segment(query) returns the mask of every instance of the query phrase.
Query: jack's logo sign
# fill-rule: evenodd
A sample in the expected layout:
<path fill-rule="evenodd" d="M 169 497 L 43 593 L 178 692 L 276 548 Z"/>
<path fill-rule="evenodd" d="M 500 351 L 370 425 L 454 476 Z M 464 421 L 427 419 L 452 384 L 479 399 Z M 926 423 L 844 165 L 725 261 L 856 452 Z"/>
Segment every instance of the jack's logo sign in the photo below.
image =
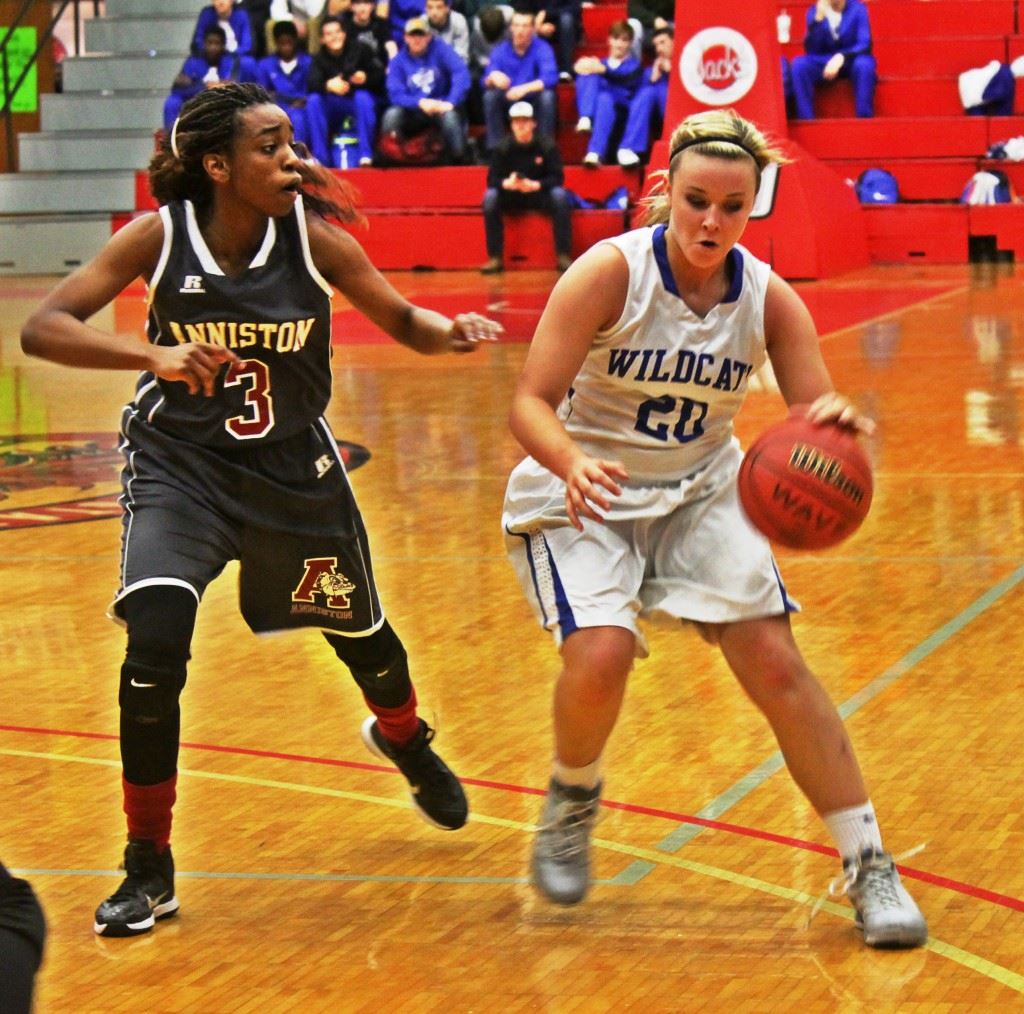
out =
<path fill-rule="evenodd" d="M 740 33 L 723 25 L 704 29 L 696 33 L 683 47 L 679 63 L 679 71 L 684 88 L 693 98 L 706 105 L 725 106 L 734 103 L 749 92 L 757 78 L 758 64 L 754 46 Z"/>

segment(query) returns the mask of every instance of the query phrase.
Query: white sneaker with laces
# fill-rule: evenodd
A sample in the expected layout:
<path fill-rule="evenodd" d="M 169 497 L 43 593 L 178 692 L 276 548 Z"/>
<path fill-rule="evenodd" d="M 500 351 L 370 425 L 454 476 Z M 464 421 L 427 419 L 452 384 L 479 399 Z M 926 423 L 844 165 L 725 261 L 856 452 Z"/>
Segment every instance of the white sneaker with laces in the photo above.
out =
<path fill-rule="evenodd" d="M 622 148 L 617 150 L 617 160 L 620 166 L 627 167 L 638 165 L 641 160 L 635 151 Z"/>
<path fill-rule="evenodd" d="M 856 911 L 856 925 L 863 933 L 865 945 L 878 948 L 907 948 L 924 945 L 928 935 L 927 925 L 923 915 L 911 896 L 903 886 L 893 858 L 889 853 L 867 848 L 857 859 L 845 863 L 842 884 L 837 893 L 847 893 Z"/>
<path fill-rule="evenodd" d="M 590 885 L 590 835 L 597 816 L 601 785 L 591 789 L 575 786 L 566 786 L 551 778 L 533 850 L 531 869 L 533 883 L 549 900 L 565 906 L 582 901 Z"/>

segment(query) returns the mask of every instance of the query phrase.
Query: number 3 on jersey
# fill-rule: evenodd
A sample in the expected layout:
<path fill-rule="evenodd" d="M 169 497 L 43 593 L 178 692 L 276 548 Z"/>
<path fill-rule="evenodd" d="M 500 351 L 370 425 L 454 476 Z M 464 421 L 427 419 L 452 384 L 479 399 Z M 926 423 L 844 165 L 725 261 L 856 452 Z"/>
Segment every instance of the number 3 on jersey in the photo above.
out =
<path fill-rule="evenodd" d="M 230 417 L 225 420 L 225 428 L 238 440 L 256 439 L 265 435 L 273 428 L 275 422 L 270 387 L 270 377 L 267 365 L 260 360 L 250 359 L 234 362 L 228 370 L 224 382 L 224 388 L 243 385 L 246 413 Z"/>
<path fill-rule="evenodd" d="M 678 443 L 687 443 L 705 434 L 702 424 L 708 413 L 708 403 L 684 397 L 680 399 L 667 395 L 658 398 L 648 399 L 641 403 L 638 409 L 635 425 L 636 430 L 663 442 L 668 441 L 670 420 L 656 420 L 651 417 L 664 416 L 676 416 L 676 410 L 679 405 L 678 415 L 671 430 L 671 435 Z"/>

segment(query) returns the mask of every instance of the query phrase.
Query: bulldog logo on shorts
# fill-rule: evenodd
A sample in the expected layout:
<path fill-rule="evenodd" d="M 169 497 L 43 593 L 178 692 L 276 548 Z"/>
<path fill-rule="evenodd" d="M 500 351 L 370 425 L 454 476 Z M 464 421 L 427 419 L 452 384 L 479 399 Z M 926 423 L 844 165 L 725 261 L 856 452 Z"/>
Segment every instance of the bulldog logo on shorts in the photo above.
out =
<path fill-rule="evenodd" d="M 302 579 L 291 595 L 293 603 L 302 603 L 317 604 L 317 596 L 322 596 L 328 609 L 347 610 L 351 608 L 350 594 L 356 589 L 356 585 L 342 573 L 337 570 L 337 557 L 315 558 L 304 560 L 305 572 Z"/>

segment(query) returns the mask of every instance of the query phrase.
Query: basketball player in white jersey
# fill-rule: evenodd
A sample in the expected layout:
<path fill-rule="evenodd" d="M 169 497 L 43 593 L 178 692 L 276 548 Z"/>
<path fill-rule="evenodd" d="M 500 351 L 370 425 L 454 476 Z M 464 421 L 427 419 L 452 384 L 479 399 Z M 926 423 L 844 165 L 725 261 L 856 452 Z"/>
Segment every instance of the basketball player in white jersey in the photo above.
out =
<path fill-rule="evenodd" d="M 663 189 L 650 203 L 647 226 L 594 246 L 557 283 L 539 323 L 511 408 L 510 428 L 529 455 L 511 474 L 502 518 L 510 555 L 536 615 L 560 647 L 563 667 L 554 694 L 555 762 L 532 861 L 533 881 L 543 894 L 562 905 L 580 902 L 589 887 L 589 837 L 601 794 L 601 754 L 618 716 L 633 658 L 648 654 L 639 619 L 657 614 L 694 623 L 706 641 L 719 646 L 733 672 L 772 726 L 791 774 L 832 833 L 844 864 L 843 882 L 869 946 L 918 946 L 928 937 L 924 918 L 902 883 L 882 840 L 855 755 L 839 715 L 798 651 L 787 615 L 798 608 L 786 593 L 767 541 L 747 520 L 738 501 L 735 479 L 742 456 L 732 425 L 753 374 L 768 356 L 786 403 L 808 405 L 807 416 L 869 432 L 873 424 L 832 387 L 810 313 L 789 285 L 737 243 L 748 221 L 763 168 L 782 159 L 756 127 L 730 111 L 715 110 L 692 115 L 674 131 Z"/>

